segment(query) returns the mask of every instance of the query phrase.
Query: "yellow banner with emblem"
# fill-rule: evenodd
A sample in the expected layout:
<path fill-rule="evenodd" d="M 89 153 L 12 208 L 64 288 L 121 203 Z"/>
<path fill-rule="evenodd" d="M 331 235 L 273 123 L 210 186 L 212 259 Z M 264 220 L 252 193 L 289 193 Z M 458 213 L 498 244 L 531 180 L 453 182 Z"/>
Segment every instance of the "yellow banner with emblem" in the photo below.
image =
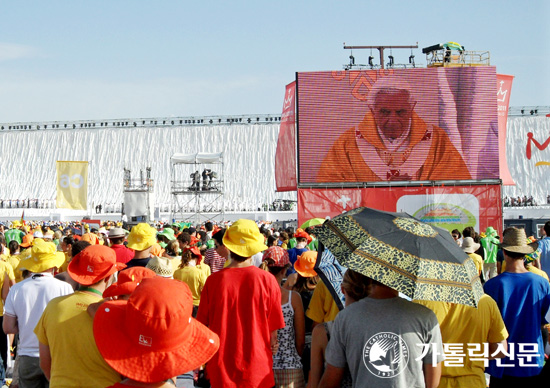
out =
<path fill-rule="evenodd" d="M 57 177 L 57 195 L 56 204 L 57 208 L 73 209 L 78 210 L 87 210 L 88 172 L 88 161 L 56 161 Z"/>

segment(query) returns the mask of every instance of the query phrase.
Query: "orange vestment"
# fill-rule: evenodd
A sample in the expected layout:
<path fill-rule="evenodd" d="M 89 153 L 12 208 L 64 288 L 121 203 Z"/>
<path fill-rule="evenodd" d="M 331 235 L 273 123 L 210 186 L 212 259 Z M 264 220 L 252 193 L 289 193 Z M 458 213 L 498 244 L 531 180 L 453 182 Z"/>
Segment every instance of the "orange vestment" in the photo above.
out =
<path fill-rule="evenodd" d="M 373 115 L 369 111 L 357 128 L 353 128 L 342 134 L 332 146 L 322 163 L 316 178 L 316 182 L 360 182 L 426 180 L 466 180 L 472 178 L 462 157 L 450 140 L 444 130 L 436 126 L 426 124 L 415 112 L 412 116 L 408 146 L 397 153 L 392 153 L 387 150 L 378 133 Z"/>

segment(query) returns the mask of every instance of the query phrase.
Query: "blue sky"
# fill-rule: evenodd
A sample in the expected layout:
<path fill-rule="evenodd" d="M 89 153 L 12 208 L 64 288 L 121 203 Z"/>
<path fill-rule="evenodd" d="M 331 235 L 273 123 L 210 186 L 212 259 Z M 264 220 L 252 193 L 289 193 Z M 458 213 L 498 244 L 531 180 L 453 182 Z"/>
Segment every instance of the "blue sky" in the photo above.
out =
<path fill-rule="evenodd" d="M 296 71 L 339 70 L 348 61 L 349 51 L 343 50 L 343 43 L 351 45 L 369 45 L 378 44 L 413 45 L 418 41 L 420 49 L 415 51 L 417 63 L 426 64 L 420 48 L 447 41 L 457 41 L 469 50 L 490 51 L 492 64 L 497 66 L 497 72 L 515 76 L 511 97 L 511 106 L 550 106 L 550 23 L 550 1 L 540 0 L 518 1 L 430 1 L 254 1 L 99 1 L 5 1 L 0 1 L 0 122 L 180 116 L 227 115 L 277 113 L 281 111 L 285 85 L 293 80 Z M 397 63 L 406 63 L 410 50 L 393 51 Z M 370 51 L 354 51 L 357 63 L 365 63 Z"/>

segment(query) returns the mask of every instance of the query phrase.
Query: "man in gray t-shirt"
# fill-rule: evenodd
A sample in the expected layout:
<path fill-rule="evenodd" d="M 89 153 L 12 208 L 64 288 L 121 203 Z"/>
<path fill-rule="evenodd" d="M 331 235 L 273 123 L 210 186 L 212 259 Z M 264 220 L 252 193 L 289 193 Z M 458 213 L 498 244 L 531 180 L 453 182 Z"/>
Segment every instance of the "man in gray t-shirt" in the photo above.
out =
<path fill-rule="evenodd" d="M 328 365 L 321 381 L 320 387 L 338 387 L 347 365 L 351 373 L 354 387 L 404 387 L 408 388 L 419 387 L 437 387 L 439 383 L 443 353 L 441 334 L 437 319 L 434 313 L 427 308 L 398 297 L 398 292 L 375 281 L 370 296 L 351 305 L 339 313 L 334 323 L 331 337 L 327 347 L 325 357 Z"/>

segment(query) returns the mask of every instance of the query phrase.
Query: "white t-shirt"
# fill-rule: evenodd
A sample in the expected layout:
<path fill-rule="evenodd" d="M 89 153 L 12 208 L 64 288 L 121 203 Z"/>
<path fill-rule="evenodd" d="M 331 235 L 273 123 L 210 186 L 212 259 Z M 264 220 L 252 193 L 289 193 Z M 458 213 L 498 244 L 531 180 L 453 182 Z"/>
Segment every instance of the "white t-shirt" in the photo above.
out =
<path fill-rule="evenodd" d="M 261 265 L 263 258 L 263 252 L 260 252 L 252 256 L 252 264 L 257 267 L 258 267 Z"/>
<path fill-rule="evenodd" d="M 4 314 L 17 318 L 20 341 L 18 347 L 18 353 L 24 356 L 39 357 L 39 344 L 36 336 L 34 330 L 48 302 L 54 298 L 74 293 L 73 288 L 66 282 L 54 278 L 51 273 L 34 274 L 11 287 L 6 300 Z"/>

